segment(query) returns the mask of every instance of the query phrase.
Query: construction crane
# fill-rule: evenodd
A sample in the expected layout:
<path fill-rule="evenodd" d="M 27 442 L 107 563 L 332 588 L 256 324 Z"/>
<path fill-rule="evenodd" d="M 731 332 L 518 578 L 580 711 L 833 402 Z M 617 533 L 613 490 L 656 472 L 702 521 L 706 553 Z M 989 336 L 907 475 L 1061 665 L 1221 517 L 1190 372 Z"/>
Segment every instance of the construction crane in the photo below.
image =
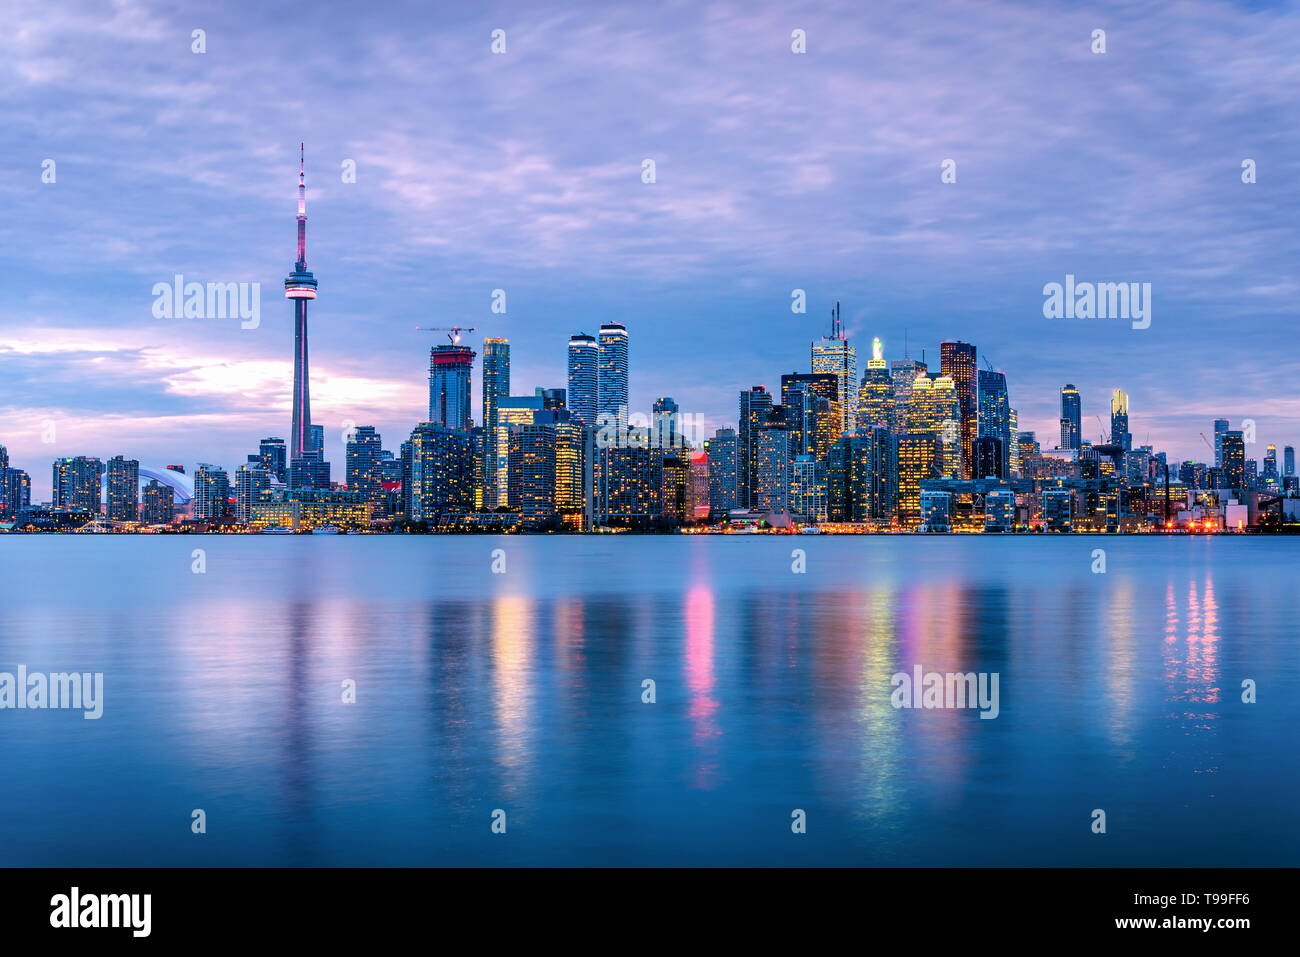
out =
<path fill-rule="evenodd" d="M 414 328 L 418 331 L 433 332 L 446 332 L 448 340 L 453 344 L 459 343 L 461 337 L 460 332 L 471 332 L 475 331 L 475 327 L 462 327 L 458 326 L 446 327 L 422 327 L 418 325 Z"/>
<path fill-rule="evenodd" d="M 1215 451 L 1215 447 L 1208 439 L 1203 432 L 1199 432 L 1200 436 L 1207 446 L 1212 452 Z"/>
<path fill-rule="evenodd" d="M 1094 414 L 1099 426 L 1099 444 L 1107 444 L 1108 440 L 1105 433 L 1104 425 L 1098 414 Z"/>

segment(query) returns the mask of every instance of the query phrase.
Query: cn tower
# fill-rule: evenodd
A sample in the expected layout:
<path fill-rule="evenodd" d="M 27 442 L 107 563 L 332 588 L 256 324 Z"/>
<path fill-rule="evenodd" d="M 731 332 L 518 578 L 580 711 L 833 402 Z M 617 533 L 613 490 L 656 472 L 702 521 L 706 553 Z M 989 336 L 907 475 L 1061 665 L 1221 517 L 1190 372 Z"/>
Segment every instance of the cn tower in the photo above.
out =
<path fill-rule="evenodd" d="M 300 143 L 300 172 L 298 190 L 297 240 L 297 260 L 293 270 L 284 281 L 286 298 L 295 301 L 295 338 L 294 383 L 290 461 L 301 459 L 304 452 L 312 451 L 309 377 L 307 311 L 307 301 L 316 299 L 317 280 L 306 267 L 305 252 L 306 219 L 305 210 L 305 165 L 303 144 Z"/>

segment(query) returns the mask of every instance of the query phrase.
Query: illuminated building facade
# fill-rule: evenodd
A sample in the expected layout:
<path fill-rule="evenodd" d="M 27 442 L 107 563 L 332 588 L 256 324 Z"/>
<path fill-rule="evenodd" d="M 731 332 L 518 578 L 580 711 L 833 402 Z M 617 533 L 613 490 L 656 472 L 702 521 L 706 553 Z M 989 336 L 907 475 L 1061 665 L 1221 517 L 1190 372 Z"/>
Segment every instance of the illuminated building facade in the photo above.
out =
<path fill-rule="evenodd" d="M 107 494 L 106 517 L 113 521 L 133 522 L 139 520 L 139 461 L 118 455 L 110 459 L 107 464 Z"/>
<path fill-rule="evenodd" d="M 972 344 L 960 341 L 941 342 L 941 375 L 952 379 L 959 403 L 961 422 L 961 443 L 962 475 L 969 478 L 971 474 L 972 448 L 978 426 L 976 347 Z"/>

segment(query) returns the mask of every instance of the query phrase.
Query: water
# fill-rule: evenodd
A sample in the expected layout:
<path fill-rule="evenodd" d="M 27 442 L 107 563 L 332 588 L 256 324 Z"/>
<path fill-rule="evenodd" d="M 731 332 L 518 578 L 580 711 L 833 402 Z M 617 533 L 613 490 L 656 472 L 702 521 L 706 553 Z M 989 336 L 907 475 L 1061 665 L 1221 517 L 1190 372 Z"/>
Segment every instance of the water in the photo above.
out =
<path fill-rule="evenodd" d="M 0 536 L 0 671 L 103 671 L 105 714 L 95 722 L 74 711 L 0 710 L 0 865 L 1096 865 L 1296 865 L 1300 860 L 1295 814 L 1300 716 L 1295 539 L 1042 537 L 440 537 Z M 972 710 L 894 710 L 889 677 L 919 664 L 927 670 L 999 673 L 1000 716 L 988 721 Z M 1241 681 L 1257 682 L 1258 704 L 1241 703 Z M 192 809 L 206 811 L 207 834 L 191 834 Z M 807 574 L 792 573 L 792 548 L 806 550 Z M 1107 812 L 1107 834 L 1091 833 L 1093 809 Z M 1093 548 L 1105 548 L 1107 573 L 1093 574 Z M 807 813 L 807 834 L 791 833 L 793 810 Z M 493 810 L 505 810 L 507 834 L 491 833 Z M 656 681 L 656 704 L 641 703 L 645 678 Z M 505 550 L 506 574 L 491 573 L 495 548 Z M 206 550 L 206 573 L 193 573 L 193 549 Z M 341 702 L 346 679 L 356 681 L 356 704 Z"/>

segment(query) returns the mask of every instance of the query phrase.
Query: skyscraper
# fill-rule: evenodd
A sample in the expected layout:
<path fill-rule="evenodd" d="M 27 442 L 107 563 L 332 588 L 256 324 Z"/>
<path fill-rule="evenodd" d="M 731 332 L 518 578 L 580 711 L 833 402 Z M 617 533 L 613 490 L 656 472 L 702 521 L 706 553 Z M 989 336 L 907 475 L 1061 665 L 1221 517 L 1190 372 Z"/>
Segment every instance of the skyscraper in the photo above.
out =
<path fill-rule="evenodd" d="M 271 473 L 259 464 L 255 465 L 250 463 L 242 466 L 236 471 L 235 490 L 235 517 L 241 523 L 248 524 L 252 516 L 253 508 L 259 503 L 262 492 L 270 488 Z M 161 511 L 156 504 L 155 511 Z"/>
<path fill-rule="evenodd" d="M 614 417 L 620 429 L 626 428 L 628 419 L 629 342 L 626 328 L 622 323 L 610 322 L 601 324 L 599 337 L 598 414 L 607 414 Z"/>
<path fill-rule="evenodd" d="M 298 459 L 312 449 L 310 434 L 311 426 L 308 348 L 307 301 L 317 298 L 317 282 L 312 273 L 307 270 L 305 256 L 306 216 L 305 211 L 305 163 L 303 147 L 300 143 L 300 180 L 298 190 L 297 240 L 297 258 L 294 269 L 284 281 L 285 296 L 295 303 L 295 338 L 294 383 L 291 444 L 291 459 Z"/>
<path fill-rule="evenodd" d="M 972 448 L 978 425 L 976 364 L 976 346 L 962 341 L 941 342 L 941 374 L 953 380 L 961 412 L 962 475 L 968 479 L 972 474 Z"/>
<path fill-rule="evenodd" d="M 195 518 L 202 520 L 215 520 L 225 517 L 229 509 L 230 486 L 228 474 L 220 467 L 200 462 L 194 481 L 193 512 Z"/>
<path fill-rule="evenodd" d="M 287 463 L 285 442 L 282 438 L 274 437 L 269 437 L 261 440 L 259 447 L 259 457 L 261 465 L 281 483 L 285 483 L 287 479 Z"/>
<path fill-rule="evenodd" d="M 98 458 L 82 456 L 54 460 L 52 475 L 52 500 L 54 508 L 65 509 L 84 509 L 95 515 L 99 514 L 102 490 L 101 477 L 104 473 L 104 467 Z"/>
<path fill-rule="evenodd" d="M 434 522 L 443 515 L 463 515 L 473 510 L 474 504 L 472 439 L 468 430 L 448 428 L 436 423 L 422 423 L 413 430 L 408 445 L 403 447 L 404 454 L 409 454 L 409 492 L 407 496 L 407 517 L 414 521 Z"/>
<path fill-rule="evenodd" d="M 1224 468 L 1223 449 L 1223 437 L 1229 431 L 1230 423 L 1228 419 L 1215 419 L 1214 424 L 1215 446 L 1215 467 L 1220 469 Z"/>
<path fill-rule="evenodd" d="M 18 514 L 30 505 L 30 476 L 26 471 L 10 467 L 0 474 L 0 513 L 11 519 L 17 518 Z"/>
<path fill-rule="evenodd" d="M 107 464 L 107 518 L 114 521 L 137 521 L 139 517 L 139 461 L 133 459 L 129 460 L 120 455 L 110 459 Z"/>
<path fill-rule="evenodd" d="M 756 511 L 781 512 L 788 510 L 790 455 L 790 434 L 783 416 L 775 406 L 766 420 L 751 433 L 754 477 L 751 507 Z"/>
<path fill-rule="evenodd" d="M 1060 449 L 1081 449 L 1081 400 L 1079 392 L 1073 384 L 1067 384 L 1061 389 L 1060 440 Z"/>
<path fill-rule="evenodd" d="M 359 426 L 352 430 L 346 446 L 345 458 L 346 482 L 348 490 L 361 493 L 361 501 L 366 505 L 379 506 L 384 498 L 380 463 L 382 455 L 382 440 L 374 426 Z"/>
<path fill-rule="evenodd" d="M 1227 430 L 1222 435 L 1222 452 L 1223 464 L 1222 468 L 1227 486 L 1241 495 L 1246 490 L 1246 466 L 1243 431 L 1238 430 Z"/>
<path fill-rule="evenodd" d="M 941 448 L 937 437 L 932 432 L 908 432 L 898 437 L 897 448 L 897 512 L 899 520 L 904 528 L 914 528 L 921 523 L 920 482 L 938 477 Z"/>
<path fill-rule="evenodd" d="M 499 400 L 510 395 L 510 345 L 506 338 L 491 337 L 484 340 L 482 383 L 483 447 L 481 469 L 484 507 L 490 510 L 498 505 L 497 476 L 497 432 Z"/>
<path fill-rule="evenodd" d="M 781 376 L 781 401 L 792 441 L 791 455 L 810 454 L 820 458 L 844 429 L 840 392 L 842 381 L 838 375 L 831 373 L 818 373 L 806 374 L 794 373 Z M 830 406 L 835 421 L 828 434 L 818 435 L 818 424 L 817 412 L 819 399 Z M 827 424 L 823 416 L 822 428 L 824 433 Z M 853 420 L 857 419 L 855 410 Z"/>
<path fill-rule="evenodd" d="M 907 430 L 907 413 L 910 405 L 911 391 L 916 380 L 927 373 L 927 367 L 924 362 L 905 358 L 901 360 L 895 360 L 890 363 L 890 373 L 893 384 L 893 396 L 894 412 L 892 429 L 897 436 Z"/>
<path fill-rule="evenodd" d="M 872 357 L 867 363 L 867 370 L 863 375 L 857 397 L 856 427 L 860 432 L 875 427 L 893 428 L 894 415 L 894 384 L 883 356 L 883 348 L 879 338 L 873 338 Z"/>
<path fill-rule="evenodd" d="M 978 418 L 977 437 L 989 436 L 1000 440 L 1003 457 L 999 473 L 999 477 L 1008 477 L 1011 473 L 1012 459 L 1016 457 L 1015 444 L 1012 433 L 1012 411 L 1009 405 L 1006 377 L 1003 373 L 987 370 L 978 370 L 977 378 L 978 394 Z"/>
<path fill-rule="evenodd" d="M 718 428 L 713 437 L 705 442 L 709 466 L 709 504 L 711 513 L 723 515 L 738 507 L 737 466 L 738 456 L 738 440 L 736 430 L 729 428 Z"/>
<path fill-rule="evenodd" d="M 600 349 L 595 337 L 582 333 L 571 335 L 568 345 L 568 404 L 573 414 L 589 428 L 596 428 L 597 417 L 600 406 L 598 389 L 600 362 Z"/>
<path fill-rule="evenodd" d="M 1110 442 L 1126 451 L 1132 449 L 1132 436 L 1129 430 L 1129 402 L 1127 394 L 1121 389 L 1113 389 L 1111 408 L 1111 433 Z"/>
<path fill-rule="evenodd" d="M 470 424 L 471 379 L 472 365 L 475 354 L 470 347 L 453 344 L 443 344 L 432 347 L 430 356 L 429 397 L 429 422 L 453 429 L 469 430 Z"/>
<path fill-rule="evenodd" d="M 1274 444 L 1269 444 L 1266 448 L 1261 478 L 1265 486 L 1272 489 L 1277 489 L 1279 476 L 1276 449 Z"/>
<path fill-rule="evenodd" d="M 758 385 L 740 393 L 737 468 L 737 489 L 740 508 L 752 508 L 752 491 L 755 485 L 754 472 L 754 444 L 759 425 L 766 421 L 773 404 L 773 398 L 762 385 Z"/>
<path fill-rule="evenodd" d="M 840 304 L 837 300 L 832 311 L 832 331 L 830 337 L 823 337 L 811 344 L 811 372 L 815 374 L 834 374 L 838 384 L 836 400 L 841 404 L 841 430 L 846 431 L 855 427 L 856 409 L 849 397 L 856 395 L 858 382 L 855 350 L 844 334 L 840 317 Z"/>
<path fill-rule="evenodd" d="M 666 448 L 674 447 L 682 443 L 673 437 L 680 434 L 680 410 L 678 404 L 669 396 L 661 396 L 656 399 L 652 406 L 651 433 L 652 447 Z"/>
<path fill-rule="evenodd" d="M 171 486 L 162 483 L 156 480 L 150 480 L 143 490 L 142 521 L 149 524 L 167 524 L 172 521 L 174 508 L 174 491 Z"/>
<path fill-rule="evenodd" d="M 1284 447 L 1283 460 L 1283 476 L 1293 476 L 1296 474 L 1295 469 L 1295 451 L 1293 447 L 1288 445 Z"/>

